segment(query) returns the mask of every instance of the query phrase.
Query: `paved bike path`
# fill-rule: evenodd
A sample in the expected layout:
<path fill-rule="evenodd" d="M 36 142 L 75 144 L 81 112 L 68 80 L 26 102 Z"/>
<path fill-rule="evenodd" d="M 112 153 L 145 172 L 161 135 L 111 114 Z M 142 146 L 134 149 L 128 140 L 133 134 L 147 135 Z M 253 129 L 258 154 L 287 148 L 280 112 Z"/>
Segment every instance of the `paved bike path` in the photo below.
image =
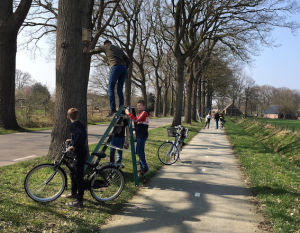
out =
<path fill-rule="evenodd" d="M 256 208 L 251 202 L 251 196 L 250 191 L 245 184 L 228 140 L 223 130 L 210 128 L 201 130 L 184 148 L 180 155 L 182 162 L 178 161 L 173 165 L 163 167 L 154 178 L 133 197 L 120 213 L 114 216 L 108 221 L 106 225 L 101 226 L 101 233 L 135 233 L 139 232 L 148 233 L 188 233 L 209 232 L 222 233 L 226 232 L 231 233 L 242 233 L 264 232 L 258 228 L 259 223 L 264 221 L 262 214 L 256 212 Z"/>

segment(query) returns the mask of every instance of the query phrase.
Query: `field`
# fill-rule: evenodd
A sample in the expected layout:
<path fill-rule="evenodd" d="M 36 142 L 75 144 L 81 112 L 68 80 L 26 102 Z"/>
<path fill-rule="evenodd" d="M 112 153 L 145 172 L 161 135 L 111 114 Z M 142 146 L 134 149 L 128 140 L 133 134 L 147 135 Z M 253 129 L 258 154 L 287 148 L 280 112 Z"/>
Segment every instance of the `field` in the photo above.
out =
<path fill-rule="evenodd" d="M 257 118 L 246 118 L 249 120 L 258 121 L 264 124 L 270 124 L 274 127 L 277 127 L 281 129 L 286 129 L 294 132 L 295 131 L 300 132 L 300 121 L 298 120 L 280 119 L 275 119 Z"/>

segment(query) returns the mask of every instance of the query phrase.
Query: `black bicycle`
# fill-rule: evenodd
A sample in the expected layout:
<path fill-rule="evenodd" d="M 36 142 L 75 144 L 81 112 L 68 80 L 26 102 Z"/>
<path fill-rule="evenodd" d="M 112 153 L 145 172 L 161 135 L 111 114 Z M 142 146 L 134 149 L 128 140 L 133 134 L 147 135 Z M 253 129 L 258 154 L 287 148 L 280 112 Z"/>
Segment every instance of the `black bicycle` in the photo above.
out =
<path fill-rule="evenodd" d="M 180 125 L 178 126 L 173 127 L 169 127 L 167 128 L 168 136 L 170 137 L 174 137 L 176 138 L 172 141 L 169 140 L 161 145 L 158 150 L 158 157 L 161 162 L 166 165 L 170 165 L 175 163 L 179 158 L 179 153 L 182 149 L 183 143 L 184 143 L 184 139 L 187 138 L 188 134 L 188 129 Z"/>
<path fill-rule="evenodd" d="M 24 184 L 25 190 L 28 196 L 35 201 L 40 202 L 49 202 L 54 200 L 61 196 L 61 195 L 67 187 L 67 175 L 61 166 L 65 164 L 67 168 L 72 171 L 71 163 L 75 157 L 68 155 L 67 148 L 71 145 L 67 141 L 63 146 L 60 159 L 54 162 L 54 164 L 42 164 L 37 166 L 30 170 L 25 179 Z M 90 163 L 84 163 L 88 166 L 84 176 L 85 186 L 85 190 L 89 190 L 92 196 L 98 201 L 110 201 L 118 197 L 123 190 L 125 183 L 125 177 L 121 169 L 124 164 L 113 164 L 107 163 L 103 164 L 99 164 L 99 161 L 107 156 L 103 151 L 91 154 L 98 158 Z"/>

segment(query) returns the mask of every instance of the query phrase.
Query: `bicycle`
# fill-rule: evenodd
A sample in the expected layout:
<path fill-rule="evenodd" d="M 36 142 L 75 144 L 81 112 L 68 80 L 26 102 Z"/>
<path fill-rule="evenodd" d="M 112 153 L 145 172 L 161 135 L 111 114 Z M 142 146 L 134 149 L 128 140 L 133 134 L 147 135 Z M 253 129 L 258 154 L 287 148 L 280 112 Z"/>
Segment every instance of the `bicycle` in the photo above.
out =
<path fill-rule="evenodd" d="M 60 159 L 55 161 L 54 164 L 42 164 L 37 166 L 30 170 L 25 179 L 24 184 L 25 190 L 28 196 L 35 201 L 40 202 L 49 202 L 54 200 L 61 196 L 61 195 L 67 187 L 67 176 L 65 172 L 60 166 L 65 165 L 71 172 L 73 169 L 69 163 L 75 158 L 67 155 L 68 153 L 67 149 L 70 145 L 70 141 L 65 143 L 63 143 Z M 98 158 L 90 163 L 84 163 L 88 166 L 85 175 L 85 190 L 89 190 L 92 196 L 98 201 L 110 201 L 118 197 L 124 189 L 125 181 L 125 176 L 121 169 L 125 166 L 122 164 L 109 164 L 111 163 L 98 164 L 101 159 L 106 157 L 106 154 L 102 151 L 95 153 L 91 153 Z"/>
<path fill-rule="evenodd" d="M 222 131 L 224 128 L 224 121 L 223 120 L 219 120 L 221 121 L 221 126 L 219 127 Z"/>
<path fill-rule="evenodd" d="M 180 125 L 178 126 L 173 127 L 169 127 L 167 128 L 168 136 L 170 137 L 174 137 L 176 138 L 172 141 L 169 140 L 164 143 L 159 147 L 158 152 L 158 157 L 161 162 L 166 165 L 170 165 L 175 163 L 179 158 L 179 153 L 182 149 L 183 143 L 184 143 L 184 139 L 187 138 L 188 134 L 188 129 Z"/>

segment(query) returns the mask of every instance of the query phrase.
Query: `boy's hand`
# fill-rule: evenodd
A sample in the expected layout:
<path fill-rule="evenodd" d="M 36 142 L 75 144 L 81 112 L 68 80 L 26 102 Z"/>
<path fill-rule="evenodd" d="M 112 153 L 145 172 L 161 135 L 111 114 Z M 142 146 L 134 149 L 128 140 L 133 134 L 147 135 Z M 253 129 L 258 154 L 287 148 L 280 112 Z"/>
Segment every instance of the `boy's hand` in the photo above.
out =
<path fill-rule="evenodd" d="M 69 151 L 67 152 L 72 152 L 74 149 L 73 145 L 72 147 L 71 145 L 70 148 L 69 146 L 67 150 Z"/>
<path fill-rule="evenodd" d="M 72 139 L 67 139 L 66 142 L 72 141 Z"/>
<path fill-rule="evenodd" d="M 125 109 L 125 112 L 128 116 L 130 113 L 128 109 Z"/>

